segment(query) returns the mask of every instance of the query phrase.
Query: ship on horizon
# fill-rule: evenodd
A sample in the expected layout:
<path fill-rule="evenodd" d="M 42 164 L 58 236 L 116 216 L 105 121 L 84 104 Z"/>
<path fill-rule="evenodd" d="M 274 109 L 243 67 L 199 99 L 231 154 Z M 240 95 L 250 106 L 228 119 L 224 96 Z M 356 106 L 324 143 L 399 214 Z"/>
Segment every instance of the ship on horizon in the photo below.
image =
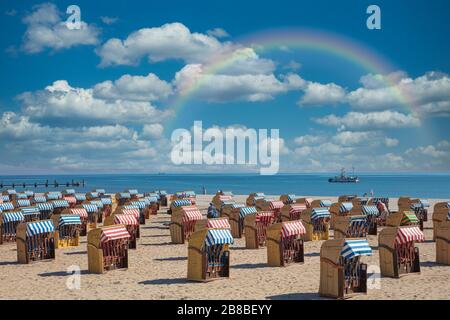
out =
<path fill-rule="evenodd" d="M 359 178 L 358 177 L 354 175 L 354 167 L 353 170 L 353 175 L 349 176 L 347 176 L 344 168 L 341 169 L 341 174 L 338 176 L 333 177 L 328 179 L 328 182 L 333 183 L 357 183 L 359 182 Z"/>

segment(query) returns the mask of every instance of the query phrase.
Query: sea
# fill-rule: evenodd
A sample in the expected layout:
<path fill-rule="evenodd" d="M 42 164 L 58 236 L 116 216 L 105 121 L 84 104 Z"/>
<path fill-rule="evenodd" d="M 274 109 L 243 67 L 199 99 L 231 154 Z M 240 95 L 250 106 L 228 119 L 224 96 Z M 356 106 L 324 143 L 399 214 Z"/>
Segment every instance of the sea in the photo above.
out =
<path fill-rule="evenodd" d="M 55 181 L 64 185 L 57 187 L 26 187 L 25 189 L 33 190 L 39 192 L 62 190 L 66 188 L 65 183 L 75 181 L 85 183 L 84 187 L 75 187 L 77 192 L 86 192 L 98 188 L 103 188 L 109 193 L 114 193 L 130 189 L 137 189 L 141 193 L 157 190 L 165 190 L 169 193 L 187 190 L 192 190 L 199 194 L 206 190 L 206 194 L 213 194 L 218 190 L 231 191 L 235 194 L 248 194 L 254 192 L 262 192 L 268 195 L 293 194 L 300 196 L 337 196 L 345 194 L 355 194 L 361 196 L 365 194 L 383 197 L 391 197 L 408 196 L 422 198 L 450 199 L 450 173 L 436 174 L 359 174 L 360 183 L 329 183 L 328 179 L 333 175 L 322 173 L 316 174 L 281 174 L 270 176 L 265 176 L 250 174 L 108 174 L 60 175 L 0 176 L 0 187 L 7 188 L 6 184 L 14 184 L 17 191 L 25 190 L 20 184 L 44 183 L 47 181 L 51 184 Z"/>

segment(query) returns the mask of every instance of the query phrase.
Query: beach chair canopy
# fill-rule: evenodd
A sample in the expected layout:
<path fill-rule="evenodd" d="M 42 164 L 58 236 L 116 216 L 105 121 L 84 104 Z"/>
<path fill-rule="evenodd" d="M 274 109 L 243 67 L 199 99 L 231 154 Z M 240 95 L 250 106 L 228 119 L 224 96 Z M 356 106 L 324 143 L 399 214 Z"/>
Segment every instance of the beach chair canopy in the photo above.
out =
<path fill-rule="evenodd" d="M 289 194 L 288 193 L 287 198 L 288 203 L 292 203 L 296 201 L 297 197 L 295 194 Z"/>
<path fill-rule="evenodd" d="M 231 208 L 235 209 L 240 208 L 246 207 L 246 205 L 244 204 L 231 203 Z M 224 206 L 223 204 L 222 207 Z"/>
<path fill-rule="evenodd" d="M 57 200 L 62 198 L 62 194 L 59 192 L 48 192 L 46 195 L 47 200 Z"/>
<path fill-rule="evenodd" d="M 66 200 L 54 200 L 53 202 L 52 200 L 53 207 L 56 208 L 68 208 L 69 206 L 69 202 Z"/>
<path fill-rule="evenodd" d="M 294 221 L 284 222 L 282 225 L 281 234 L 282 238 L 285 238 L 296 235 L 301 235 L 306 234 L 306 230 L 304 226 L 301 221 L 297 220 L 298 221 Z"/>
<path fill-rule="evenodd" d="M 241 207 L 239 213 L 240 218 L 243 219 L 244 219 L 246 215 L 252 214 L 257 212 L 257 209 L 254 207 Z"/>
<path fill-rule="evenodd" d="M 209 228 L 219 228 L 230 229 L 231 227 L 227 218 L 220 218 L 218 219 L 213 219 L 215 220 L 209 219 L 208 219 L 206 227 Z"/>
<path fill-rule="evenodd" d="M 76 204 L 77 200 L 75 197 L 76 196 L 64 196 L 64 200 L 65 200 L 70 204 Z"/>
<path fill-rule="evenodd" d="M 77 193 L 74 195 L 77 201 L 86 201 L 86 196 L 85 194 Z"/>
<path fill-rule="evenodd" d="M 39 221 L 31 222 L 27 223 L 27 227 L 26 234 L 29 238 L 30 237 L 41 234 L 55 231 L 54 226 L 52 221 L 48 220 L 44 221 Z"/>
<path fill-rule="evenodd" d="M 27 199 L 20 199 L 16 201 L 19 208 L 20 207 L 27 207 L 31 206 L 31 201 Z"/>
<path fill-rule="evenodd" d="M 47 202 L 47 198 L 44 196 L 34 196 L 33 201 L 36 203 L 43 203 Z"/>
<path fill-rule="evenodd" d="M 199 209 L 195 206 L 186 206 L 188 207 L 183 207 L 184 214 L 183 215 L 183 222 L 190 221 L 199 220 L 203 218 L 202 214 Z"/>
<path fill-rule="evenodd" d="M 77 215 L 81 217 L 82 218 L 86 218 L 88 217 L 88 213 L 85 208 L 74 208 L 70 209 L 71 214 Z"/>
<path fill-rule="evenodd" d="M 59 218 L 59 227 L 62 227 L 66 225 L 81 225 L 81 219 L 79 215 L 72 214 L 70 215 L 61 215 Z"/>
<path fill-rule="evenodd" d="M 36 206 L 32 207 L 25 207 L 20 209 L 23 215 L 36 214 L 40 214 L 40 212 L 39 208 Z"/>
<path fill-rule="evenodd" d="M 192 205 L 192 202 L 190 200 L 186 199 L 178 199 L 180 200 L 176 200 L 172 201 L 171 206 L 174 207 L 187 206 Z"/>
<path fill-rule="evenodd" d="M 117 224 L 121 224 L 129 226 L 134 226 L 139 224 L 138 220 L 133 216 L 132 215 L 124 214 L 118 214 L 114 215 L 114 223 Z"/>
<path fill-rule="evenodd" d="M 104 189 L 94 189 L 93 192 L 95 192 L 99 194 L 105 194 L 106 192 L 106 190 Z"/>
<path fill-rule="evenodd" d="M 255 194 L 254 192 L 255 197 L 265 197 L 265 194 L 260 192 L 256 192 Z"/>
<path fill-rule="evenodd" d="M 417 242 L 423 242 L 424 240 L 424 235 L 423 233 L 418 226 L 408 226 L 406 227 L 401 227 L 397 229 L 397 234 L 395 239 L 395 243 L 399 244 L 399 245 L 414 241 Z"/>
<path fill-rule="evenodd" d="M 358 227 L 356 228 L 362 227 L 366 225 L 367 225 L 367 220 L 365 218 L 359 217 L 354 217 L 350 216 L 349 224 L 354 227 Z"/>
<path fill-rule="evenodd" d="M 139 193 L 137 189 L 129 189 L 124 191 L 126 192 L 124 193 L 130 193 L 128 194 L 135 196 L 133 195 L 137 195 Z"/>
<path fill-rule="evenodd" d="M 130 204 L 122 206 L 122 209 L 128 209 L 126 210 L 130 209 L 134 209 L 132 210 L 137 209 L 139 209 L 139 206 L 133 204 Z"/>
<path fill-rule="evenodd" d="M 29 197 L 33 197 L 35 193 L 34 192 L 34 191 L 29 190 L 25 190 L 23 193 L 27 195 Z"/>
<path fill-rule="evenodd" d="M 265 197 L 263 196 L 255 196 L 253 199 L 253 204 L 257 204 L 255 203 L 259 200 L 265 199 Z"/>
<path fill-rule="evenodd" d="M 48 203 L 47 202 L 43 203 L 37 203 L 37 206 L 41 212 L 50 211 L 51 211 L 55 208 L 54 207 L 52 203 Z"/>
<path fill-rule="evenodd" d="M 98 208 L 97 205 L 93 204 L 82 204 L 83 208 L 89 213 L 96 213 L 98 212 Z"/>
<path fill-rule="evenodd" d="M 101 195 L 97 192 L 87 192 L 89 193 L 85 194 L 91 198 L 96 199 L 94 198 L 99 198 L 100 196 Z"/>
<path fill-rule="evenodd" d="M 376 197 L 372 198 L 372 199 L 375 204 L 377 204 L 379 202 L 385 203 L 385 204 L 389 203 L 389 198 L 385 197 Z"/>
<path fill-rule="evenodd" d="M 18 193 L 15 195 L 15 199 L 27 199 L 28 197 L 28 195 L 24 193 Z"/>
<path fill-rule="evenodd" d="M 100 238 L 100 242 L 103 243 L 110 241 L 122 239 L 126 239 L 130 238 L 130 234 L 124 226 L 119 225 L 119 226 L 110 227 L 106 229 L 102 229 L 101 237 Z"/>
<path fill-rule="evenodd" d="M 268 200 L 270 209 L 275 209 L 273 210 L 281 209 L 284 205 L 285 204 L 281 201 L 277 200 L 271 200 L 273 201 L 269 201 Z"/>
<path fill-rule="evenodd" d="M 9 195 L 13 195 L 17 193 L 16 190 L 12 189 L 8 189 L 7 191 L 6 189 L 6 193 Z"/>
<path fill-rule="evenodd" d="M 320 207 L 331 207 L 332 203 L 332 201 L 328 199 L 322 199 L 320 202 Z"/>
<path fill-rule="evenodd" d="M 160 199 L 160 195 L 159 194 L 154 192 L 149 192 L 151 193 L 146 193 L 145 192 L 144 197 L 154 197 L 158 200 Z"/>
<path fill-rule="evenodd" d="M 348 239 L 350 240 L 345 240 L 343 247 L 340 254 L 345 260 L 350 259 L 357 256 L 366 255 L 372 255 L 372 250 L 367 240 L 365 239 Z"/>
<path fill-rule="evenodd" d="M 10 210 L 14 210 L 14 207 L 13 203 L 9 202 L 5 202 L 0 204 L 0 210 L 5 211 Z"/>
<path fill-rule="evenodd" d="M 104 205 L 102 201 L 98 200 L 92 200 L 91 199 L 90 204 L 97 206 L 98 209 L 103 209 Z"/>
<path fill-rule="evenodd" d="M 145 197 L 146 200 L 151 203 L 155 203 L 158 202 L 159 197 L 153 196 L 149 196 Z"/>
<path fill-rule="evenodd" d="M 324 208 L 313 208 L 312 211 L 311 216 L 311 220 L 314 221 L 323 218 L 328 218 L 330 217 L 330 213 L 328 209 Z"/>
<path fill-rule="evenodd" d="M 351 211 L 353 207 L 353 204 L 350 202 L 344 202 L 342 203 L 341 203 L 340 207 L 340 211 L 338 212 L 342 213 L 346 213 Z"/>
<path fill-rule="evenodd" d="M 306 205 L 304 204 L 299 204 L 295 203 L 297 204 L 291 204 L 289 210 L 290 213 L 292 214 L 296 213 L 300 213 L 307 209 Z"/>
<path fill-rule="evenodd" d="M 379 214 L 379 210 L 378 210 L 377 206 L 373 205 L 366 205 L 362 206 L 362 213 L 365 215 L 377 215 Z"/>
<path fill-rule="evenodd" d="M 167 191 L 165 190 L 158 190 L 157 193 L 159 193 L 161 195 L 167 195 Z"/>
<path fill-rule="evenodd" d="M 140 213 L 139 214 L 139 209 L 137 207 L 131 208 L 126 208 L 122 207 L 122 214 L 133 216 L 135 219 L 139 219 Z"/>
<path fill-rule="evenodd" d="M 418 223 L 419 221 L 419 220 L 416 215 L 412 212 L 403 212 L 403 216 L 401 222 L 402 225 L 404 225 L 412 223 Z"/>
<path fill-rule="evenodd" d="M 209 229 L 205 238 L 205 245 L 208 246 L 218 245 L 225 244 L 233 244 L 234 240 L 232 235 L 229 229 Z"/>
<path fill-rule="evenodd" d="M 76 192 L 75 189 L 65 189 L 62 193 L 65 195 L 75 195 Z"/>
<path fill-rule="evenodd" d="M 22 213 L 22 212 L 19 211 L 17 212 L 3 213 L 3 223 L 16 222 L 20 221 L 24 221 L 24 217 Z"/>
<path fill-rule="evenodd" d="M 148 204 L 147 205 L 146 201 L 134 201 L 129 204 L 138 208 L 138 209 L 142 209 L 146 208 L 146 207 Z"/>
<path fill-rule="evenodd" d="M 5 195 L 1 195 L 0 197 L 0 201 L 1 200 L 6 202 L 10 200 L 9 197 L 10 196 Z"/>
<path fill-rule="evenodd" d="M 232 191 L 222 191 L 222 195 L 225 196 L 231 196 L 232 198 L 233 194 Z"/>
<path fill-rule="evenodd" d="M 131 194 L 126 192 L 122 192 L 118 194 L 119 199 L 129 199 L 131 198 Z"/>
<path fill-rule="evenodd" d="M 221 201 L 221 207 L 223 207 L 227 205 L 234 205 L 235 203 L 235 201 L 233 200 L 224 200 L 226 201 Z"/>
<path fill-rule="evenodd" d="M 104 205 L 112 205 L 112 199 L 109 197 L 101 197 L 100 200 L 103 204 Z"/>
<path fill-rule="evenodd" d="M 196 193 L 194 191 L 190 190 L 186 191 L 184 191 L 184 194 L 188 197 L 195 197 L 196 195 Z"/>

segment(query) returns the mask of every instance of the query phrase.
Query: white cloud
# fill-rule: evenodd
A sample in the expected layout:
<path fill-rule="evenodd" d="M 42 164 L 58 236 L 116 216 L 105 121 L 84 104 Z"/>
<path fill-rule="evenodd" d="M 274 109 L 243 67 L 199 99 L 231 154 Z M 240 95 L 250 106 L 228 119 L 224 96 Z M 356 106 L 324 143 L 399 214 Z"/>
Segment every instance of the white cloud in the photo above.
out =
<path fill-rule="evenodd" d="M 399 144 L 399 140 L 394 138 L 390 138 L 386 137 L 384 142 L 385 146 L 390 147 L 394 147 L 398 145 Z"/>
<path fill-rule="evenodd" d="M 254 102 L 257 101 L 263 101 L 272 99 L 276 94 L 287 91 L 285 87 L 273 74 L 267 75 L 260 74 L 254 75 L 250 74 L 236 75 L 212 74 L 204 74 L 202 65 L 197 64 L 195 65 L 188 65 L 178 72 L 175 77 L 174 84 L 180 94 L 185 94 L 190 88 L 195 87 L 199 88 L 195 92 L 195 97 L 204 100 L 214 102 L 236 101 L 241 100 Z"/>
<path fill-rule="evenodd" d="M 324 125 L 338 127 L 342 129 L 370 129 L 389 128 L 412 127 L 416 127 L 420 126 L 420 120 L 413 115 L 409 114 L 407 115 L 402 113 L 391 111 L 383 111 L 379 112 L 372 112 L 366 113 L 354 112 L 350 112 L 341 117 L 332 114 L 321 118 L 314 119 L 315 122 Z"/>
<path fill-rule="evenodd" d="M 213 28 L 215 29 L 208 30 L 206 33 L 210 36 L 214 37 L 219 38 L 229 37 L 229 34 L 224 29 L 220 28 Z"/>
<path fill-rule="evenodd" d="M 429 72 L 421 76 L 414 79 L 406 76 L 404 72 L 397 72 L 386 76 L 376 75 L 368 75 L 361 78 L 364 87 L 356 90 L 349 93 L 347 99 L 351 106 L 356 109 L 367 110 L 379 110 L 396 107 L 406 104 L 413 108 L 415 112 L 424 115 L 438 115 L 450 116 L 450 79 L 448 75 L 440 72 Z"/>
<path fill-rule="evenodd" d="M 162 125 L 158 123 L 154 123 L 156 124 L 145 124 L 142 131 L 141 136 L 145 138 L 148 137 L 156 139 L 161 138 L 163 133 L 164 129 Z"/>
<path fill-rule="evenodd" d="M 172 93 L 172 89 L 171 85 L 165 81 L 160 79 L 154 73 L 150 73 L 146 76 L 134 76 L 127 74 L 114 81 L 109 80 L 98 84 L 93 87 L 93 94 L 95 98 L 108 99 L 123 99 L 141 101 L 153 101 L 166 98 Z"/>
<path fill-rule="evenodd" d="M 171 114 L 166 111 L 160 111 L 148 102 L 141 101 L 121 100 L 120 99 L 111 101 L 95 98 L 93 94 L 94 89 L 88 89 L 71 87 L 67 81 L 63 80 L 59 80 L 46 87 L 45 90 L 21 94 L 18 98 L 23 104 L 25 114 L 33 118 L 45 119 L 52 118 L 64 118 L 73 120 L 77 119 L 99 121 L 106 123 L 148 123 L 159 122 Z"/>
<path fill-rule="evenodd" d="M 329 104 L 334 105 L 342 102 L 346 94 L 345 89 L 333 83 L 324 84 L 313 82 L 309 82 L 304 90 L 304 94 L 298 103 L 298 104 L 302 106 L 315 105 L 325 105 Z"/>
<path fill-rule="evenodd" d="M 377 132 L 367 131 L 355 131 L 357 132 L 349 131 L 343 131 L 338 133 L 332 138 L 333 140 L 341 145 L 346 146 L 351 146 L 369 143 L 378 139 L 378 134 Z"/>
<path fill-rule="evenodd" d="M 43 3 L 33 7 L 33 12 L 23 18 L 23 22 L 26 24 L 27 28 L 23 37 L 22 49 L 28 53 L 38 53 L 48 48 L 56 50 L 66 49 L 79 45 L 95 45 L 98 43 L 99 29 L 93 25 L 82 21 L 80 29 L 69 29 L 63 20 L 61 14 L 56 6 L 51 3 Z"/>
<path fill-rule="evenodd" d="M 231 43 L 222 43 L 215 38 L 204 34 L 191 32 L 187 27 L 180 23 L 168 23 L 160 27 L 144 28 L 131 33 L 127 38 L 123 40 L 116 38 L 110 39 L 97 50 L 97 54 L 101 57 L 101 66 L 118 65 L 136 65 L 144 57 L 153 62 L 171 59 L 180 59 L 189 63 L 200 63 L 205 61 L 218 54 L 221 54 L 231 49 Z"/>
<path fill-rule="evenodd" d="M 294 141 L 297 145 L 311 145 L 321 143 L 327 140 L 327 137 L 319 135 L 303 135 L 305 136 L 300 136 L 295 138 Z"/>
<path fill-rule="evenodd" d="M 283 66 L 283 69 L 287 70 L 298 71 L 302 66 L 302 64 L 294 60 L 290 60 L 287 64 Z"/>

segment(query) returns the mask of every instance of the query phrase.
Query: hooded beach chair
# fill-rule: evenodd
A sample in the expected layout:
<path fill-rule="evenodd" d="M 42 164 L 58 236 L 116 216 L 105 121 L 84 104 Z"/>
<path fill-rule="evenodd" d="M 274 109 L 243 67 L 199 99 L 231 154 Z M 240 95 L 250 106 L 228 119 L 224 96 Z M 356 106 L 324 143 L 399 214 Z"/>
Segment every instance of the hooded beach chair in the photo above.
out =
<path fill-rule="evenodd" d="M 307 209 L 307 208 L 305 204 L 293 203 L 290 204 L 285 204 L 281 210 L 281 220 L 282 222 L 286 221 L 290 221 L 299 220 L 303 211 Z"/>
<path fill-rule="evenodd" d="M 38 206 L 31 206 L 27 207 L 24 207 L 17 210 L 20 211 L 21 211 L 24 217 L 25 222 L 37 221 L 41 219 L 41 214 L 40 210 Z"/>
<path fill-rule="evenodd" d="M 334 228 L 334 224 L 337 216 L 345 216 L 349 215 L 353 208 L 353 204 L 350 202 L 337 202 L 339 203 L 334 203 L 330 206 L 329 210 L 331 215 L 330 226 L 330 228 Z"/>
<path fill-rule="evenodd" d="M 77 204 L 77 197 L 76 199 L 75 195 L 64 195 L 63 199 L 67 201 L 69 203 L 69 207 L 72 208 L 74 208 Z"/>
<path fill-rule="evenodd" d="M 244 232 L 244 220 L 247 215 L 256 213 L 257 211 L 255 207 L 242 207 L 231 211 L 231 213 L 229 217 L 230 227 L 231 225 L 231 232 L 233 236 L 233 238 L 241 238 Z"/>
<path fill-rule="evenodd" d="M 102 223 L 104 218 L 104 207 L 103 202 L 99 199 L 97 200 L 88 200 L 84 203 L 97 206 L 98 211 L 97 218 L 97 223 Z"/>
<path fill-rule="evenodd" d="M 140 236 L 140 228 L 139 223 L 133 215 L 127 214 L 114 214 L 106 218 L 104 222 L 104 226 L 117 225 L 124 225 L 129 233 L 130 234 L 129 243 L 129 249 L 137 249 L 137 240 Z"/>
<path fill-rule="evenodd" d="M 41 221 L 25 222 L 18 225 L 17 228 L 17 238 L 16 236 L 18 262 L 21 264 L 27 264 L 34 261 L 51 260 L 55 259 L 55 229 L 52 220 L 43 220 Z"/>
<path fill-rule="evenodd" d="M 330 208 L 332 204 L 332 201 L 328 199 L 316 199 L 314 200 L 310 200 L 308 208 Z"/>
<path fill-rule="evenodd" d="M 432 221 L 433 219 L 433 241 L 435 240 L 436 236 L 436 231 L 438 227 L 441 222 L 448 221 L 450 217 L 450 202 L 440 202 L 435 204 L 433 212 Z"/>
<path fill-rule="evenodd" d="M 386 219 L 386 226 L 393 227 L 404 226 L 408 226 L 412 225 L 417 226 L 422 229 L 420 224 L 420 220 L 417 217 L 414 212 L 410 211 L 402 211 L 398 212 L 393 212 L 388 215 Z"/>
<path fill-rule="evenodd" d="M 55 229 L 55 248 L 75 247 L 80 245 L 80 235 L 82 223 L 80 215 L 74 214 L 55 214 L 51 216 Z"/>
<path fill-rule="evenodd" d="M 13 202 L 19 200 L 31 200 L 28 195 L 29 194 L 23 193 L 15 193 L 10 196 L 11 201 Z"/>
<path fill-rule="evenodd" d="M 81 224 L 80 227 L 80 236 L 86 236 L 88 231 L 88 213 L 85 208 L 81 207 L 82 208 L 67 208 L 60 213 L 63 215 L 75 215 L 80 217 Z"/>
<path fill-rule="evenodd" d="M 195 224 L 195 232 L 201 230 L 209 228 L 218 229 L 230 229 L 231 231 L 231 227 L 228 218 L 222 217 L 218 218 L 210 218 L 197 220 Z"/>
<path fill-rule="evenodd" d="M 54 200 L 50 201 L 53 207 L 53 214 L 57 214 L 62 213 L 63 210 L 70 207 L 69 202 L 66 200 L 61 199 L 59 200 Z"/>
<path fill-rule="evenodd" d="M 4 191 L 3 190 L 2 195 L 3 195 L 8 197 L 7 201 L 11 201 L 13 200 L 13 196 L 17 193 L 15 189 L 8 189 Z"/>
<path fill-rule="evenodd" d="M 254 193 L 252 193 L 247 197 L 246 201 L 246 205 L 249 206 L 255 206 L 256 204 L 256 200 L 265 198 L 265 197 L 264 193 L 258 192 Z"/>
<path fill-rule="evenodd" d="M 13 203 L 11 202 L 2 202 L 4 203 L 0 203 L 0 210 L 3 212 L 10 212 L 15 211 L 15 208 Z"/>
<path fill-rule="evenodd" d="M 87 225 L 87 232 L 89 232 L 89 230 L 97 228 L 97 224 L 99 212 L 99 210 L 96 204 L 87 203 L 83 203 L 81 204 L 76 206 L 76 208 L 84 208 L 88 214 Z"/>
<path fill-rule="evenodd" d="M 92 190 L 92 192 L 96 193 L 100 196 L 98 197 L 102 197 L 106 196 L 106 190 L 104 189 L 96 189 Z"/>
<path fill-rule="evenodd" d="M 87 239 L 88 261 L 88 270 L 92 273 L 101 274 L 107 271 L 118 269 L 124 269 L 128 268 L 128 251 L 130 235 L 125 226 L 123 225 L 113 225 L 109 226 L 104 226 L 89 231 Z"/>
<path fill-rule="evenodd" d="M 14 212 L 0 212 L 0 244 L 3 244 L 5 242 L 12 242 L 16 241 L 17 230 L 17 226 L 24 221 L 24 217 L 21 211 Z"/>
<path fill-rule="evenodd" d="M 138 207 L 136 206 L 129 205 L 126 205 L 122 206 L 118 206 L 114 212 L 111 216 L 113 216 L 117 214 L 122 214 L 129 215 L 133 216 L 136 221 L 140 224 L 145 224 L 145 217 L 142 215 L 141 214 Z M 142 221 L 143 219 L 143 223 Z"/>
<path fill-rule="evenodd" d="M 61 192 L 57 191 L 50 191 L 52 192 L 47 192 L 46 191 L 45 196 L 47 200 L 48 201 L 59 200 L 63 199 L 63 196 Z"/>
<path fill-rule="evenodd" d="M 424 242 L 424 235 L 418 226 L 402 226 L 398 227 L 386 227 L 380 232 L 378 241 L 379 245 L 380 265 L 382 276 L 398 278 L 403 275 L 413 273 L 420 273 L 420 265 L 419 248 L 415 247 L 415 242 Z"/>
<path fill-rule="evenodd" d="M 51 215 L 53 214 L 53 210 L 54 208 L 53 203 L 44 201 L 44 202 L 35 203 L 35 207 L 36 205 L 39 209 L 40 213 L 40 220 L 43 220 L 50 219 Z"/>
<path fill-rule="evenodd" d="M 315 199 L 309 198 L 301 197 L 296 199 L 296 203 L 302 204 L 306 205 L 307 208 L 311 208 L 311 205 L 314 200 Z"/>
<path fill-rule="evenodd" d="M 295 203 L 297 198 L 299 198 L 294 194 L 284 194 L 280 196 L 279 200 L 281 201 L 286 205 Z"/>
<path fill-rule="evenodd" d="M 126 192 L 120 192 L 115 194 L 115 198 L 119 206 L 125 205 L 126 203 L 132 199 L 132 197 L 130 193 Z"/>
<path fill-rule="evenodd" d="M 303 237 L 306 233 L 306 229 L 300 220 L 295 221 L 289 221 L 272 224 L 267 229 L 267 236 L 266 240 L 268 265 L 274 267 L 279 267 L 286 266 L 293 263 L 304 263 L 304 242 Z"/>
<path fill-rule="evenodd" d="M 155 190 L 154 192 L 158 194 L 159 196 L 159 202 L 160 206 L 167 207 L 168 203 L 168 196 L 167 191 L 163 190 Z"/>
<path fill-rule="evenodd" d="M 329 210 L 326 208 L 308 208 L 302 212 L 301 216 L 301 220 L 306 229 L 306 233 L 304 237 L 304 241 L 325 240 L 329 240 L 330 216 L 331 216 Z"/>
<path fill-rule="evenodd" d="M 429 221 L 428 220 L 428 209 L 430 206 L 428 200 L 424 199 L 405 197 L 400 197 L 398 201 L 398 211 L 414 211 L 414 212 L 420 221 L 421 228 L 423 231 L 423 222 Z"/>
<path fill-rule="evenodd" d="M 229 246 L 233 244 L 234 240 L 229 229 L 216 229 L 208 228 L 194 232 L 189 239 L 188 252 L 188 269 L 187 276 L 188 280 L 205 282 L 213 280 L 229 278 L 230 272 L 230 253 Z"/>
<path fill-rule="evenodd" d="M 195 229 L 195 225 L 197 221 L 203 219 L 202 213 L 200 211 L 195 205 L 186 206 L 176 207 L 172 213 L 171 218 L 170 229 L 171 239 L 172 243 L 181 244 L 188 240 L 191 235 Z"/>
<path fill-rule="evenodd" d="M 227 195 L 217 194 L 212 198 L 212 202 L 218 211 L 220 211 L 224 204 L 227 203 L 233 203 L 235 202 L 232 195 Z"/>
<path fill-rule="evenodd" d="M 188 199 L 178 199 L 172 201 L 169 208 L 167 212 L 170 216 L 175 209 L 182 206 L 190 206 L 194 204 Z"/>
<path fill-rule="evenodd" d="M 113 202 L 111 197 L 109 196 L 100 196 L 102 197 L 98 199 L 102 202 L 103 206 L 103 214 L 104 218 L 105 218 L 112 214 Z"/>
<path fill-rule="evenodd" d="M 450 215 L 449 213 L 447 220 L 439 222 L 436 227 L 435 231 L 436 251 L 436 262 L 440 264 L 450 265 Z"/>
<path fill-rule="evenodd" d="M 389 210 L 389 198 L 387 197 L 372 197 L 374 198 L 370 198 L 367 204 L 368 205 L 378 205 L 379 202 L 383 203 L 386 207 L 387 210 Z"/>
<path fill-rule="evenodd" d="M 97 200 L 101 199 L 100 198 L 100 193 L 93 191 L 89 192 L 88 191 L 85 195 L 86 199 L 90 201 Z"/>
<path fill-rule="evenodd" d="M 130 194 L 132 200 L 133 199 L 138 199 L 139 195 L 139 193 L 137 189 L 128 189 L 123 191 L 125 192 L 123 193 L 127 193 Z"/>
<path fill-rule="evenodd" d="M 351 215 L 349 216 L 340 216 L 336 217 L 334 231 L 334 239 L 349 238 L 363 238 L 367 237 L 368 228 L 368 224 L 366 218 L 366 216 L 362 215 Z"/>
<path fill-rule="evenodd" d="M 31 200 L 27 199 L 17 199 L 12 201 L 13 204 L 15 208 L 30 207 L 32 204 Z"/>
<path fill-rule="evenodd" d="M 244 232 L 246 244 L 246 249 L 257 249 L 266 245 L 267 232 L 267 228 L 274 223 L 275 216 L 273 211 L 261 211 L 246 215 L 244 219 Z"/>
<path fill-rule="evenodd" d="M 372 250 L 367 240 L 363 239 L 342 238 L 342 239 L 327 240 L 322 244 L 320 252 L 320 279 L 319 294 L 322 296 L 340 299 L 348 298 L 360 294 L 367 294 L 367 265 L 361 261 L 362 256 L 372 255 Z"/>
<path fill-rule="evenodd" d="M 273 211 L 275 216 L 275 223 L 281 222 L 281 211 L 285 204 L 281 201 L 277 200 L 275 200 L 260 199 L 256 201 L 256 207 L 258 211 Z"/>

